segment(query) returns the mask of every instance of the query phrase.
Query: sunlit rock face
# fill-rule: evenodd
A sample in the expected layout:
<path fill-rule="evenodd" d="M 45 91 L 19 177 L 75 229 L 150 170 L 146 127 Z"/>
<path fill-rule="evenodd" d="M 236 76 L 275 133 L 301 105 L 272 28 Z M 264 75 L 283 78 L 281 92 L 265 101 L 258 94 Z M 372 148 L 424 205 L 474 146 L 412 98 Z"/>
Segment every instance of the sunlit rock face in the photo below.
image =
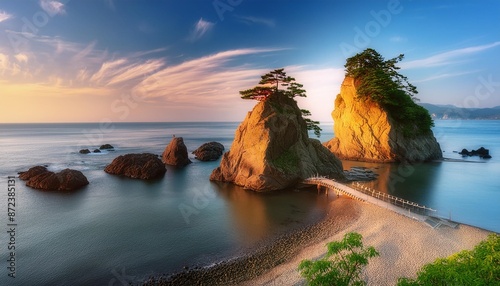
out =
<path fill-rule="evenodd" d="M 342 159 L 378 162 L 413 162 L 434 160 L 442 158 L 442 151 L 432 132 L 425 135 L 414 136 L 410 138 L 404 135 L 402 129 L 380 105 L 368 99 L 358 100 L 354 78 L 346 77 L 342 83 L 341 90 L 335 101 L 335 107 L 332 115 L 334 122 L 334 130 L 335 138 L 325 143 L 326 147 L 338 157 Z"/>
<path fill-rule="evenodd" d="M 210 180 L 229 182 L 257 191 L 270 191 L 284 189 L 295 185 L 304 179 L 314 175 L 324 175 L 336 178 L 343 178 L 342 163 L 317 140 L 308 138 L 306 122 L 302 118 L 301 112 L 294 100 L 282 95 L 276 94 L 271 96 L 265 101 L 257 103 L 253 110 L 249 112 L 244 120 L 235 132 L 235 138 L 229 152 L 224 154 L 219 167 L 214 170 L 211 175 Z"/>
<path fill-rule="evenodd" d="M 162 159 L 165 164 L 170 165 L 181 168 L 186 166 L 191 163 L 191 160 L 189 159 L 186 145 L 185 145 L 182 137 L 174 137 L 170 143 L 166 147 L 162 155 Z"/>

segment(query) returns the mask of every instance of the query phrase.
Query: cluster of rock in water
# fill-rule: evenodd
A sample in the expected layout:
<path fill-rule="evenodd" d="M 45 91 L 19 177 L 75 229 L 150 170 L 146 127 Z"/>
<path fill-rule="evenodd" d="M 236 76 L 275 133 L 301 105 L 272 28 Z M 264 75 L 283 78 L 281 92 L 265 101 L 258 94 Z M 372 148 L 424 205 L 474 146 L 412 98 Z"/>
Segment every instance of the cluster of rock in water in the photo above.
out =
<path fill-rule="evenodd" d="M 489 154 L 489 149 L 485 149 L 484 147 L 480 147 L 479 149 L 475 150 L 468 151 L 468 150 L 464 148 L 461 152 L 459 152 L 463 157 L 470 156 L 480 156 L 478 157 L 485 159 L 489 159 L 493 157 Z"/>
<path fill-rule="evenodd" d="M 34 166 L 27 171 L 19 173 L 19 178 L 26 181 L 27 186 L 37 189 L 51 191 L 70 191 L 78 189 L 89 184 L 88 180 L 83 174 L 83 173 L 77 170 L 65 169 L 57 173 L 50 171 L 44 166 Z"/>
<path fill-rule="evenodd" d="M 131 178 L 147 180 L 160 178 L 165 174 L 167 170 L 165 165 L 170 165 L 181 168 L 191 163 L 187 150 L 182 137 L 174 137 L 165 149 L 161 158 L 155 154 L 147 153 L 119 155 L 103 170 L 110 174 L 126 176 Z M 71 191 L 79 189 L 89 184 L 87 179 L 82 172 L 70 169 L 66 169 L 56 173 L 48 170 L 46 166 L 35 166 L 24 172 L 19 172 L 19 178 L 26 181 L 26 185 L 36 189 L 48 191 Z M 217 160 L 222 154 L 224 149 L 223 145 L 217 142 L 210 142 L 204 144 L 193 152 L 198 160 L 203 161 L 210 161 Z M 95 150 L 94 153 L 100 153 L 100 150 L 114 151 L 114 147 L 110 144 L 106 144 Z M 91 153 L 89 149 L 83 149 L 78 152 L 82 154 L 87 154 Z"/>
<path fill-rule="evenodd" d="M 101 153 L 102 151 L 100 150 L 114 151 L 114 147 L 112 145 L 108 144 L 103 144 L 105 145 L 101 145 L 97 150 L 97 148 L 92 152 L 88 149 L 82 149 L 78 152 L 81 154 L 97 153 Z"/>

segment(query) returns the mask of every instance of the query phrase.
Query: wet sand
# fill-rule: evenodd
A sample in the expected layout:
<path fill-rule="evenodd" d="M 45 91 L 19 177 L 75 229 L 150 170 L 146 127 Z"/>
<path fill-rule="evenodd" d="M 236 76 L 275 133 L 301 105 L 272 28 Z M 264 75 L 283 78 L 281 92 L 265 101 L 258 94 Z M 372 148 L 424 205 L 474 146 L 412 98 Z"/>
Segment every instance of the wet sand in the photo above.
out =
<path fill-rule="evenodd" d="M 470 249 L 489 235 L 488 231 L 460 224 L 456 229 L 443 226 L 435 230 L 425 224 L 376 206 L 341 197 L 331 202 L 328 213 L 324 220 L 295 232 L 283 236 L 256 249 L 247 255 L 228 261 L 223 261 L 210 267 L 190 269 L 176 274 L 149 278 L 144 285 L 286 285 L 303 285 L 304 281 L 300 276 L 297 268 L 301 260 L 319 258 L 326 253 L 326 243 L 341 239 L 346 232 L 357 232 L 363 235 L 363 244 L 376 247 L 381 256 L 372 259 L 362 274 L 369 285 L 395 285 L 399 277 L 415 277 L 417 271 L 425 264 L 431 262 L 440 257 L 445 257 L 464 249 Z"/>

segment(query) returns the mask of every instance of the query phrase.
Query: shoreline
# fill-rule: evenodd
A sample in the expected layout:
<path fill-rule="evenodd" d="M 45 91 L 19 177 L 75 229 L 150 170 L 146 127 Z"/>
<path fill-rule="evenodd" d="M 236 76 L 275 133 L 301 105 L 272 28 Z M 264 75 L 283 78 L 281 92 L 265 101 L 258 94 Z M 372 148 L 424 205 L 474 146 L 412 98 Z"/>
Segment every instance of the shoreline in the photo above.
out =
<path fill-rule="evenodd" d="M 372 259 L 362 274 L 368 285 L 395 285 L 399 277 L 415 277 L 418 270 L 424 265 L 442 257 L 446 257 L 461 250 L 470 249 L 486 238 L 490 231 L 467 225 L 461 224 L 455 229 L 444 226 L 434 229 L 422 222 L 417 221 L 371 204 L 359 202 L 345 197 L 341 197 L 332 201 L 324 219 L 312 225 L 306 226 L 294 232 L 285 235 L 245 255 L 220 262 L 208 267 L 189 270 L 168 276 L 155 276 L 145 280 L 143 285 L 303 285 L 304 281 L 297 270 L 299 263 L 304 259 L 317 259 L 326 253 L 326 244 L 331 241 L 340 240 L 346 232 L 357 232 L 363 235 L 363 243 L 367 246 L 373 246 L 380 252 L 380 256 Z"/>
<path fill-rule="evenodd" d="M 459 224 L 457 228 L 452 228 L 445 226 L 434 229 L 422 222 L 417 221 L 371 204 L 360 203 L 362 209 L 360 217 L 355 223 L 342 231 L 331 236 L 327 239 L 312 246 L 307 247 L 291 260 L 274 268 L 263 275 L 247 281 L 243 285 L 303 285 L 304 281 L 297 270 L 299 263 L 304 259 L 317 259 L 326 253 L 326 242 L 341 240 L 344 234 L 348 232 L 359 232 L 363 237 L 364 246 L 373 246 L 381 255 L 370 260 L 368 266 L 362 271 L 362 276 L 368 285 L 396 285 L 398 279 L 403 277 L 414 278 L 423 265 L 433 262 L 438 258 L 447 257 L 462 250 L 471 249 L 493 232 L 464 224 Z"/>
<path fill-rule="evenodd" d="M 237 257 L 228 259 L 203 268 L 188 269 L 184 272 L 180 272 L 169 275 L 153 276 L 144 281 L 143 285 L 239 285 L 257 278 L 265 274 L 276 267 L 288 262 L 298 255 L 304 247 L 312 246 L 337 233 L 340 233 L 350 225 L 358 220 L 361 214 L 361 206 L 353 200 L 341 197 L 334 200 L 329 204 L 327 212 L 324 218 L 317 222 L 310 225 L 306 225 L 294 231 L 285 234 L 271 241 L 264 243 L 256 249 Z"/>

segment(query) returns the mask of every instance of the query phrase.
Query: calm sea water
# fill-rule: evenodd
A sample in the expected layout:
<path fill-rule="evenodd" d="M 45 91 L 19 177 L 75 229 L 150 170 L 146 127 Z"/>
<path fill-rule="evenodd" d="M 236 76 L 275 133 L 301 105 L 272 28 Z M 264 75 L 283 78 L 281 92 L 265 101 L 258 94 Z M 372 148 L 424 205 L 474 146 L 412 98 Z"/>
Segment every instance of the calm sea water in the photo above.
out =
<path fill-rule="evenodd" d="M 116 156 L 128 153 L 148 152 L 161 154 L 173 135 L 184 137 L 188 150 L 192 151 L 207 141 L 219 141 L 229 149 L 238 123 L 122 123 L 104 127 L 97 124 L 16 124 L 0 125 L 0 183 L 5 191 L 7 187 L 6 177 L 35 165 L 46 165 L 53 171 L 69 168 L 81 170 L 90 181 L 90 185 L 73 194 L 42 192 L 27 187 L 18 178 L 16 184 L 16 280 L 7 277 L 6 265 L 7 239 L 7 191 L 1 192 L 0 233 L 3 265 L 0 271 L 0 285 L 121 285 L 125 282 L 139 282 L 148 275 L 181 270 L 183 266 L 196 264 L 205 265 L 240 254 L 265 240 L 272 239 L 288 231 L 321 218 L 331 197 L 317 196 L 315 192 L 292 190 L 275 194 L 256 194 L 231 185 L 219 185 L 208 181 L 209 174 L 220 162 L 200 162 L 192 158 L 193 163 L 180 171 L 169 167 L 164 179 L 148 182 L 108 175 L 103 170 Z M 452 152 L 463 148 L 474 149 L 483 146 L 490 149 L 493 159 L 468 158 L 471 162 L 450 162 L 426 164 L 404 167 L 393 164 L 371 164 L 356 162 L 344 162 L 344 169 L 353 166 L 367 166 L 380 174 L 379 180 L 367 184 L 373 188 L 412 200 L 438 210 L 437 214 L 461 222 L 500 232 L 500 121 L 437 121 L 434 131 L 447 157 L 461 159 L 460 155 Z M 77 150 L 84 148 L 94 149 L 105 143 L 111 143 L 117 150 L 98 154 L 80 155 Z M 332 138 L 332 125 L 323 125 L 322 142 Z"/>

